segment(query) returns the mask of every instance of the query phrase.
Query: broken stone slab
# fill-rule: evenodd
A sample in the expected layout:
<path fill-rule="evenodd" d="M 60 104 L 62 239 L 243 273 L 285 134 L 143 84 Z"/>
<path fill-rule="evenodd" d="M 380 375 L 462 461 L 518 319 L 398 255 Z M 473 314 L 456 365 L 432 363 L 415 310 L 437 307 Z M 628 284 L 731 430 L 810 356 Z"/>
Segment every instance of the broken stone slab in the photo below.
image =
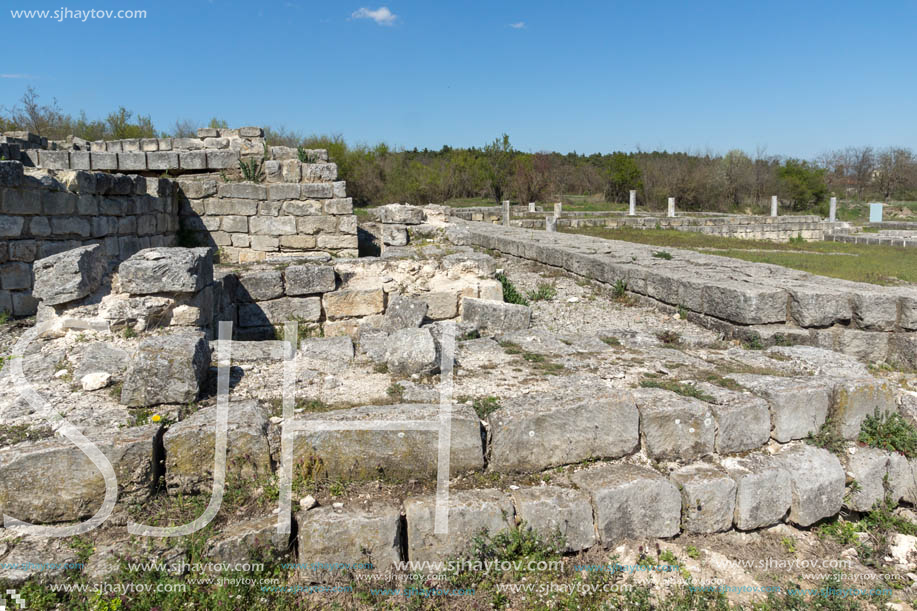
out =
<path fill-rule="evenodd" d="M 232 526 L 209 540 L 204 556 L 216 562 L 241 565 L 255 560 L 260 561 L 273 557 L 278 558 L 290 550 L 290 535 L 277 533 L 278 518 L 275 514 L 263 517 L 250 519 L 239 522 L 233 522 Z"/>
<path fill-rule="evenodd" d="M 681 460 L 690 461 L 713 452 L 716 432 L 716 425 L 709 407 L 706 403 L 665 390 L 650 388 L 641 388 L 634 392 L 635 401 L 640 414 L 640 428 L 648 456 L 658 460 Z"/>
<path fill-rule="evenodd" d="M 704 534 L 727 531 L 731 528 L 735 509 L 737 484 L 722 468 L 707 463 L 697 463 L 680 468 L 670 475 L 670 479 L 678 486 L 682 500 L 682 527 L 686 532 Z"/>
<path fill-rule="evenodd" d="M 316 338 L 308 338 L 303 340 L 300 344 L 300 356 L 306 359 L 316 360 L 333 363 L 344 364 L 350 361 L 354 358 L 354 347 L 351 338 L 347 336 L 336 336 L 338 337 Z"/>
<path fill-rule="evenodd" d="M 7 515 L 26 522 L 43 524 L 81 520 L 93 515 L 100 507 L 105 495 L 105 484 L 102 474 L 86 454 L 67 439 L 51 439 L 28 444 L 22 444 L 0 450 L 0 515 Z M 160 429 L 159 424 L 116 430 L 104 437 L 90 436 L 91 440 L 111 462 L 118 480 L 119 498 L 143 503 L 148 499 L 154 483 L 153 446 Z"/>
<path fill-rule="evenodd" d="M 717 426 L 715 446 L 717 453 L 724 454 L 738 453 L 758 448 L 766 444 L 770 437 L 771 425 L 769 407 L 765 400 L 749 392 L 735 392 L 707 382 L 696 383 L 696 388 L 711 398 L 709 408 L 713 413 Z"/>
<path fill-rule="evenodd" d="M 106 295 L 102 298 L 98 312 L 100 319 L 107 322 L 111 330 L 117 331 L 130 327 L 139 332 L 152 328 L 163 326 L 170 321 L 173 310 L 179 301 L 171 297 L 157 295 L 132 297 L 124 293 Z"/>
<path fill-rule="evenodd" d="M 101 245 L 94 244 L 62 252 L 36 261 L 33 265 L 34 284 L 31 294 L 45 305 L 58 305 L 84 298 L 98 289 L 107 267 L 107 260 Z"/>
<path fill-rule="evenodd" d="M 210 248 L 194 248 L 164 247 L 144 249 L 138 252 L 119 265 L 118 274 L 121 290 L 132 295 L 147 295 L 161 293 L 196 293 L 213 282 L 213 262 Z"/>
<path fill-rule="evenodd" d="M 380 206 L 377 211 L 381 222 L 385 224 L 392 224 L 413 225 L 422 224 L 425 220 L 425 214 L 423 208 L 415 206 L 398 204 L 390 204 L 388 205 Z"/>
<path fill-rule="evenodd" d="M 781 463 L 768 455 L 752 454 L 745 457 L 729 457 L 722 459 L 721 464 L 735 481 L 737 486 L 734 526 L 740 530 L 751 530 L 775 524 L 782 520 L 790 508 L 792 501 L 792 492 L 790 476 Z"/>
<path fill-rule="evenodd" d="M 144 339 L 133 356 L 126 374 L 120 398 L 120 403 L 133 407 L 143 407 L 166 403 L 186 404 L 197 399 L 210 367 L 211 351 L 203 333 L 191 331 L 183 331 L 176 333 Z"/>
<path fill-rule="evenodd" d="M 888 473 L 889 455 L 881 449 L 866 447 L 856 447 L 851 449 L 853 453 L 846 456 L 846 471 L 849 476 L 856 484 L 852 486 L 848 495 L 844 500 L 844 505 L 849 509 L 862 512 L 870 511 L 877 504 L 885 501 L 885 479 Z"/>
<path fill-rule="evenodd" d="M 336 287 L 336 276 L 333 268 L 329 266 L 317 265 L 291 265 L 284 270 L 284 279 L 287 295 L 293 296 L 324 293 L 334 291 Z"/>
<path fill-rule="evenodd" d="M 385 360 L 389 372 L 402 375 L 427 374 L 435 372 L 439 367 L 439 350 L 429 330 L 425 328 L 404 328 L 391 333 L 387 340 L 388 345 L 385 355 Z"/>
<path fill-rule="evenodd" d="M 323 294 L 322 302 L 325 313 L 328 318 L 333 319 L 382 314 L 385 308 L 385 294 L 381 288 L 365 290 L 356 289 L 346 290 L 339 290 Z"/>
<path fill-rule="evenodd" d="M 435 534 L 436 496 L 429 496 L 408 498 L 404 502 L 407 527 L 407 559 L 415 562 L 432 562 L 445 561 L 468 552 L 473 539 L 485 531 L 490 536 L 512 529 L 514 524 L 514 507 L 510 497 L 495 488 L 450 492 L 447 502 L 448 534 Z"/>
<path fill-rule="evenodd" d="M 386 330 L 369 327 L 361 327 L 356 340 L 360 353 L 365 355 L 375 362 L 384 362 L 386 353 L 388 349 L 388 338 L 389 334 Z"/>
<path fill-rule="evenodd" d="M 88 374 L 99 372 L 109 373 L 113 378 L 119 378 L 127 368 L 129 360 L 129 354 L 124 350 L 109 342 L 100 342 L 89 345 L 80 356 L 80 362 L 74 370 L 74 377 L 79 380 Z"/>
<path fill-rule="evenodd" d="M 527 306 L 499 302 L 468 297 L 463 297 L 461 301 L 462 317 L 462 322 L 472 326 L 480 331 L 494 333 L 500 333 L 522 329 L 526 329 L 530 326 L 531 318 L 531 308 Z"/>
<path fill-rule="evenodd" d="M 594 511 L 596 528 L 600 541 L 608 548 L 624 539 L 645 537 L 662 538 L 678 535 L 681 512 L 681 499 L 678 488 L 659 473 L 649 468 L 626 464 L 608 464 L 575 472 L 571 478 L 578 488 L 590 494 Z"/>
<path fill-rule="evenodd" d="M 774 457 L 782 463 L 790 478 L 792 497 L 788 520 L 794 524 L 804 527 L 810 526 L 821 519 L 835 515 L 840 511 L 843 501 L 845 486 L 845 472 L 836 456 L 825 450 L 805 444 L 784 448 Z"/>
<path fill-rule="evenodd" d="M 887 490 L 887 494 L 893 504 L 897 504 L 902 500 L 913 505 L 917 504 L 917 459 L 908 459 L 902 454 L 895 452 L 889 454 Z"/>
<path fill-rule="evenodd" d="M 409 240 L 409 236 L 405 227 L 398 225 L 381 225 L 382 241 L 383 245 L 399 247 L 408 245 Z"/>
<path fill-rule="evenodd" d="M 530 528 L 538 534 L 541 540 L 550 543 L 558 535 L 563 538 L 565 544 L 561 552 L 575 552 L 587 549 L 596 544 L 596 535 L 589 495 L 581 491 L 553 486 L 521 488 L 512 492 L 516 513 L 524 525 Z"/>
<path fill-rule="evenodd" d="M 767 401 L 770 411 L 772 438 L 782 443 L 805 438 L 810 434 L 817 433 L 826 420 L 831 400 L 831 384 L 811 377 L 796 378 L 750 374 L 731 374 L 726 376 L 747 388 Z"/>
<path fill-rule="evenodd" d="M 897 412 L 897 407 L 894 388 L 889 382 L 875 378 L 859 378 L 838 380 L 833 389 L 830 412 L 831 418 L 838 432 L 844 439 L 855 440 L 859 435 L 861 427 L 867 416 L 878 415 L 886 415 Z"/>
<path fill-rule="evenodd" d="M 389 572 L 401 559 L 402 522 L 399 508 L 389 503 L 374 503 L 368 506 L 336 508 L 321 507 L 297 513 L 300 574 L 306 580 L 321 582 L 349 576 L 353 569 L 339 567 L 365 566 L 365 570 Z"/>
<path fill-rule="evenodd" d="M 490 469 L 501 472 L 536 472 L 547 468 L 574 463 L 591 458 L 616 458 L 635 452 L 639 446 L 639 415 L 631 393 L 606 387 L 598 379 L 581 377 L 570 380 L 564 390 L 524 395 L 503 401 L 503 407 L 490 415 L 487 419 L 490 425 Z"/>
<path fill-rule="evenodd" d="M 428 307 L 427 303 L 420 299 L 412 298 L 397 294 L 390 298 L 385 313 L 385 325 L 388 330 L 393 331 L 401 329 L 420 327 L 426 315 Z"/>
<path fill-rule="evenodd" d="M 438 463 L 438 435 L 434 425 L 440 422 L 441 406 L 437 404 L 398 404 L 382 406 L 369 406 L 318 413 L 296 414 L 294 426 L 299 430 L 293 443 L 294 461 L 315 457 L 321 461 L 325 473 L 331 477 L 345 477 L 351 480 L 373 480 L 383 475 L 387 480 L 436 479 Z M 484 466 L 480 422 L 472 407 L 465 405 L 453 405 L 451 409 L 450 473 L 454 476 L 471 471 L 481 470 Z M 417 430 L 418 424 L 434 430 Z"/>
<path fill-rule="evenodd" d="M 217 406 L 212 406 L 197 411 L 189 417 L 171 426 L 162 439 L 166 455 L 166 482 L 170 492 L 193 493 L 207 492 L 213 488 L 214 448 L 217 417 Z M 228 477 L 236 476 L 247 482 L 272 474 L 270 452 L 267 436 L 268 419 L 264 410 L 254 400 L 234 401 L 229 404 L 227 438 L 227 454 L 226 461 Z"/>

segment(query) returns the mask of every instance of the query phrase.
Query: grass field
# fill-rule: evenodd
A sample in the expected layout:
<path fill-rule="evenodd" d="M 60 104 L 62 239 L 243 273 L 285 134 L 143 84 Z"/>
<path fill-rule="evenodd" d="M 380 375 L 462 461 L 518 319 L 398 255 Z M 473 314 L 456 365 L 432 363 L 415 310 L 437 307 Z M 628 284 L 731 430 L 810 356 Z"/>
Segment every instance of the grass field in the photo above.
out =
<path fill-rule="evenodd" d="M 656 230 L 589 228 L 578 228 L 563 231 L 610 239 L 659 246 L 682 248 L 755 262 L 770 263 L 819 275 L 875 284 L 886 285 L 905 283 L 917 283 L 917 250 L 883 246 L 826 242 L 805 242 L 783 243 L 723 237 L 671 230 Z"/>

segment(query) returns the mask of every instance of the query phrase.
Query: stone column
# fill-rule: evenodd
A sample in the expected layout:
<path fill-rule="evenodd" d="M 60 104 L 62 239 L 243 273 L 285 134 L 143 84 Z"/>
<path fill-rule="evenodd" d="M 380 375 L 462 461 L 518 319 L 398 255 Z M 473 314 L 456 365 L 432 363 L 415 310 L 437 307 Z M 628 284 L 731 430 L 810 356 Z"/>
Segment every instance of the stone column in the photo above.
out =
<path fill-rule="evenodd" d="M 629 216 L 635 216 L 636 198 L 636 190 L 630 190 L 629 195 L 629 213 L 628 211 Z"/>
<path fill-rule="evenodd" d="M 775 217 L 778 216 L 778 198 L 776 195 L 772 195 L 771 200 L 771 217 Z"/>
<path fill-rule="evenodd" d="M 528 206 L 528 210 L 531 214 L 532 213 L 536 212 L 536 206 L 535 202 L 530 202 Z"/>
<path fill-rule="evenodd" d="M 560 217 L 562 212 L 562 202 L 558 202 L 554 204 L 554 218 L 556 219 Z"/>
<path fill-rule="evenodd" d="M 510 201 L 507 200 L 502 202 L 502 220 L 504 226 L 510 226 Z"/>
<path fill-rule="evenodd" d="M 545 230 L 548 232 L 556 232 L 557 222 L 557 217 L 552 216 L 550 215 L 546 215 L 545 220 Z"/>
<path fill-rule="evenodd" d="M 675 197 L 668 197 L 668 208 L 667 217 L 675 217 Z"/>
<path fill-rule="evenodd" d="M 837 197 L 831 197 L 829 205 L 829 222 L 836 222 L 837 201 Z"/>

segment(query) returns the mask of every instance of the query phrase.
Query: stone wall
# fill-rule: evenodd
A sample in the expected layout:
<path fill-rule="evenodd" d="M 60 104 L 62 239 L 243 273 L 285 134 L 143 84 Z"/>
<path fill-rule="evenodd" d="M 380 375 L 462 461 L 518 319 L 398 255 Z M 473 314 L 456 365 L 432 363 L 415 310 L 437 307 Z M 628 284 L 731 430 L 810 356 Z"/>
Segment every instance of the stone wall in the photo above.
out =
<path fill-rule="evenodd" d="M 872 362 L 888 361 L 917 368 L 917 294 L 912 287 L 888 287 L 828 278 L 769 264 L 755 263 L 679 249 L 666 249 L 672 259 L 655 258 L 656 247 L 570 234 L 535 231 L 484 223 L 466 223 L 452 231 L 453 240 L 552 266 L 612 286 L 620 280 L 631 294 L 673 308 L 683 308 L 690 321 L 763 345 L 787 343 L 812 345 L 845 353 Z"/>
<path fill-rule="evenodd" d="M 177 203 L 173 193 L 173 182 L 167 179 L 83 171 L 48 171 L 24 170 L 23 165 L 15 161 L 1 161 L 0 166 L 0 298 L 0 310 L 19 316 L 35 314 L 37 304 L 30 294 L 33 284 L 32 266 L 35 261 L 63 251 L 90 244 L 101 244 L 106 255 L 113 260 L 124 260 L 143 248 L 173 244 L 178 226 Z"/>

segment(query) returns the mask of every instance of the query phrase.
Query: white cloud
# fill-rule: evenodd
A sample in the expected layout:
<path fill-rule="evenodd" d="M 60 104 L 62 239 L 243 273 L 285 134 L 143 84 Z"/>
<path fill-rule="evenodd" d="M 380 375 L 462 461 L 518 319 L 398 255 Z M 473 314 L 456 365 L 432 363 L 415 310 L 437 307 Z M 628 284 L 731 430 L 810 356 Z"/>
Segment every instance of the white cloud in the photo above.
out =
<path fill-rule="evenodd" d="M 526 25 L 524 21 L 521 21 L 509 24 L 509 27 L 515 29 L 523 29 L 527 26 Z"/>
<path fill-rule="evenodd" d="M 0 74 L 0 78 L 5 79 L 33 79 L 38 77 L 27 74 Z"/>
<path fill-rule="evenodd" d="M 361 8 L 358 10 L 353 12 L 351 16 L 352 19 L 370 19 L 380 26 L 392 26 L 398 17 L 394 14 L 385 5 L 375 10 L 371 10 L 366 8 Z"/>

